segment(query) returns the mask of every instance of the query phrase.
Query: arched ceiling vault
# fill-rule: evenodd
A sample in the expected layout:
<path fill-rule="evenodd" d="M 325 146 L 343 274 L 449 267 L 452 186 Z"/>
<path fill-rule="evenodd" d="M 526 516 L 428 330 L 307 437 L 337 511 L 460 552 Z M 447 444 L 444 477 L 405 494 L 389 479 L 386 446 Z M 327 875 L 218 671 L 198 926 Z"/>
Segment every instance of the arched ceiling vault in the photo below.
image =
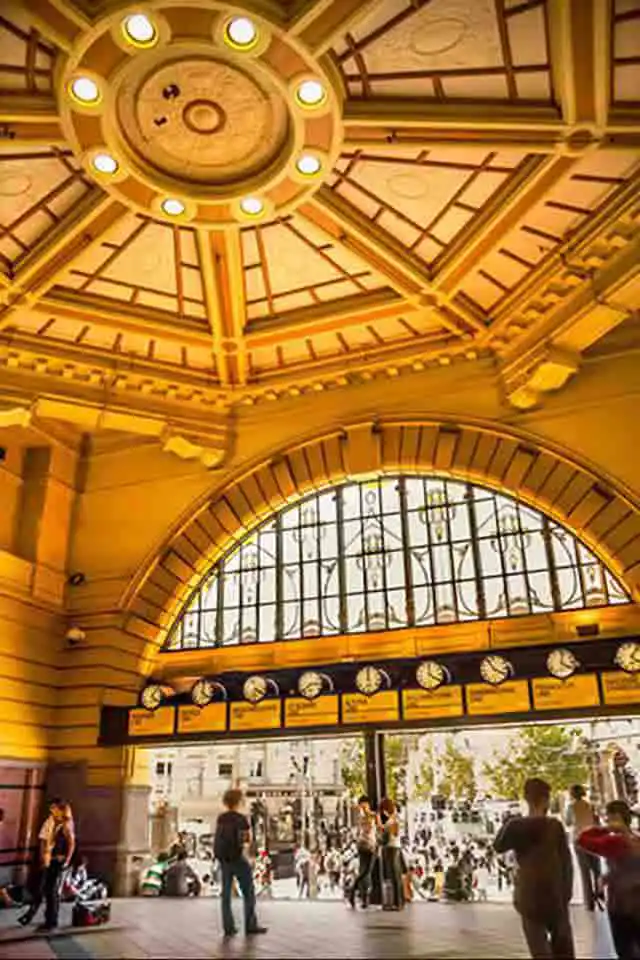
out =
<path fill-rule="evenodd" d="M 129 6 L 87 0 L 5 0 L 0 16 L 0 363 L 4 372 L 0 401 L 13 418 L 55 417 L 89 429 L 120 429 L 161 439 L 167 448 L 213 465 L 224 446 L 225 419 L 233 406 L 443 364 L 495 357 L 508 401 L 524 410 L 579 371 L 582 352 L 633 313 L 640 289 L 640 2 L 617 0 L 288 0 L 240 4 L 257 27 L 258 41 L 249 52 L 230 48 L 223 36 L 233 10 L 221 0 L 156 0 L 135 7 L 152 21 L 159 42 L 145 49 L 128 46 L 121 25 Z M 321 80 L 327 100 L 314 114 L 295 102 L 296 84 L 307 77 Z M 95 79 L 102 97 L 96 106 L 73 103 L 68 86 L 78 75 Z M 118 160 L 117 175 L 96 172 L 92 159 L 105 149 Z M 297 174 L 295 164 L 304 151 L 321 161 L 316 178 Z M 249 194 L 265 205 L 262 217 L 243 216 L 238 205 Z M 172 216 L 160 208 L 166 197 L 179 199 L 184 211 Z"/>

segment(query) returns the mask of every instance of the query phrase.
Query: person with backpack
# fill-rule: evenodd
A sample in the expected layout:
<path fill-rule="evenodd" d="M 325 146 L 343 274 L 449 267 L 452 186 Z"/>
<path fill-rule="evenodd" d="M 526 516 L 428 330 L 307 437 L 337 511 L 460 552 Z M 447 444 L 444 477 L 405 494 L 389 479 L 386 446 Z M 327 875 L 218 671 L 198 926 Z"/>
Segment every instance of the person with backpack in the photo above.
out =
<path fill-rule="evenodd" d="M 256 913 L 256 897 L 252 867 L 245 853 L 251 842 L 251 830 L 248 818 L 239 812 L 243 802 L 243 792 L 236 788 L 231 788 L 224 793 L 223 802 L 226 809 L 218 818 L 214 840 L 214 854 L 220 863 L 222 880 L 221 900 L 223 925 L 225 937 L 233 937 L 237 932 L 232 909 L 232 893 L 234 880 L 236 880 L 243 896 L 245 932 L 247 936 L 267 933 L 267 928 L 259 924 Z"/>
<path fill-rule="evenodd" d="M 514 888 L 514 905 L 521 917 L 523 930 L 531 956 L 535 958 L 559 958 L 573 960 L 575 953 L 569 911 L 573 885 L 573 866 L 565 830 L 559 821 L 548 816 L 551 791 L 548 783 L 538 778 L 531 778 L 525 782 L 524 797 L 528 805 L 528 816 L 513 816 L 504 823 L 494 841 L 495 851 L 500 854 L 514 851 L 518 867 Z"/>
<path fill-rule="evenodd" d="M 602 857 L 607 861 L 609 871 L 606 880 L 608 912 L 612 936 L 619 960 L 635 960 L 640 957 L 640 836 L 631 829 L 632 816 L 631 807 L 623 800 L 614 800 L 606 805 L 606 826 L 592 826 L 581 833 L 578 839 L 579 846 L 588 853 Z"/>

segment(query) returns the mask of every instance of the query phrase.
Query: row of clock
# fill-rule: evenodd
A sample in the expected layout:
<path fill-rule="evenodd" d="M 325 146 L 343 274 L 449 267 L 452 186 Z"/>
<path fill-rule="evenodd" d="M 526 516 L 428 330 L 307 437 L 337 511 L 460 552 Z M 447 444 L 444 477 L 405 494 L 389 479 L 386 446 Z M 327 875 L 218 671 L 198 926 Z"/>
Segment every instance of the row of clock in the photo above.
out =
<path fill-rule="evenodd" d="M 451 682 L 451 674 L 446 666 L 435 660 L 427 660 L 420 663 L 416 669 L 415 678 L 418 685 L 425 690 L 433 691 Z M 390 678 L 385 669 L 369 664 L 361 667 L 355 677 L 355 688 L 365 696 L 371 696 L 392 685 Z M 498 685 L 510 679 L 515 673 L 513 665 L 506 657 L 498 654 L 489 654 L 480 662 L 480 674 L 483 681 L 492 685 Z M 567 680 L 580 668 L 580 662 L 575 654 L 567 648 L 557 648 L 549 653 L 546 660 L 547 669 L 550 675 L 560 680 Z M 299 676 L 297 683 L 297 694 L 312 701 L 324 693 L 333 691 L 333 681 L 328 674 L 308 669 Z M 278 696 L 280 692 L 277 682 L 271 677 L 257 674 L 249 677 L 244 681 L 242 690 L 244 699 L 250 703 L 257 704 L 269 696 Z M 202 708 L 217 699 L 226 699 L 227 692 L 223 684 L 214 679 L 203 677 L 196 681 L 191 690 L 191 701 Z M 627 673 L 640 673 L 640 642 L 626 641 L 617 648 L 614 658 L 614 664 Z M 143 690 L 140 698 L 141 706 L 153 711 L 176 692 L 168 685 L 151 682 Z"/>

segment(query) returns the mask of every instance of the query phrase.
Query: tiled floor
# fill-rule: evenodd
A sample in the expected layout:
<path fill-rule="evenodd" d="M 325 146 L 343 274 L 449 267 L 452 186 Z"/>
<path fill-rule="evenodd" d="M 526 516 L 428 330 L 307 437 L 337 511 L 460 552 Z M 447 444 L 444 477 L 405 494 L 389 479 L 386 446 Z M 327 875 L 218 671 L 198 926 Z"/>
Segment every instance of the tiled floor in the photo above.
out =
<path fill-rule="evenodd" d="M 16 925 L 13 910 L 0 913 L 0 956 L 17 960 L 53 960 L 60 957 L 75 960 L 110 960 L 114 958 L 244 958 L 267 960 L 278 958 L 372 958 L 386 960 L 393 958 L 526 958 L 518 920 L 510 906 L 491 904 L 467 905 L 413 904 L 400 914 L 386 913 L 374 908 L 367 912 L 352 912 L 342 904 L 325 902 L 265 902 L 260 905 L 261 920 L 269 926 L 269 934 L 248 940 L 241 935 L 228 943 L 221 941 L 218 900 L 180 901 L 139 899 L 114 901 L 111 925 L 84 932 L 62 933 L 50 939 L 25 935 Z M 572 911 L 578 958 L 612 958 L 606 915 L 589 916 L 580 907 Z"/>

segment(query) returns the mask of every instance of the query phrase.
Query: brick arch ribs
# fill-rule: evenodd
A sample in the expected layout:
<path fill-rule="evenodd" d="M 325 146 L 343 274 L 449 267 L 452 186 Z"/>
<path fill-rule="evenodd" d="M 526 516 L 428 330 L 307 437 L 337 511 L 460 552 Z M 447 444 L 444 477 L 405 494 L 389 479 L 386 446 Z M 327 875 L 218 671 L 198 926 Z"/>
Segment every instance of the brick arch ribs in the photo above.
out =
<path fill-rule="evenodd" d="M 640 600 L 640 510 L 630 499 L 582 465 L 549 449 L 533 445 L 514 434 L 476 426 L 423 421 L 385 421 L 356 424 L 289 449 L 239 475 L 209 497 L 169 538 L 161 552 L 134 582 L 123 602 L 127 614 L 123 629 L 131 635 L 132 647 L 141 651 L 140 673 L 148 673 L 182 604 L 206 572 L 233 543 L 240 540 L 263 519 L 301 496 L 354 477 L 396 472 L 431 472 L 481 483 L 511 495 L 550 515 L 580 537 L 627 587 L 635 601 Z"/>

